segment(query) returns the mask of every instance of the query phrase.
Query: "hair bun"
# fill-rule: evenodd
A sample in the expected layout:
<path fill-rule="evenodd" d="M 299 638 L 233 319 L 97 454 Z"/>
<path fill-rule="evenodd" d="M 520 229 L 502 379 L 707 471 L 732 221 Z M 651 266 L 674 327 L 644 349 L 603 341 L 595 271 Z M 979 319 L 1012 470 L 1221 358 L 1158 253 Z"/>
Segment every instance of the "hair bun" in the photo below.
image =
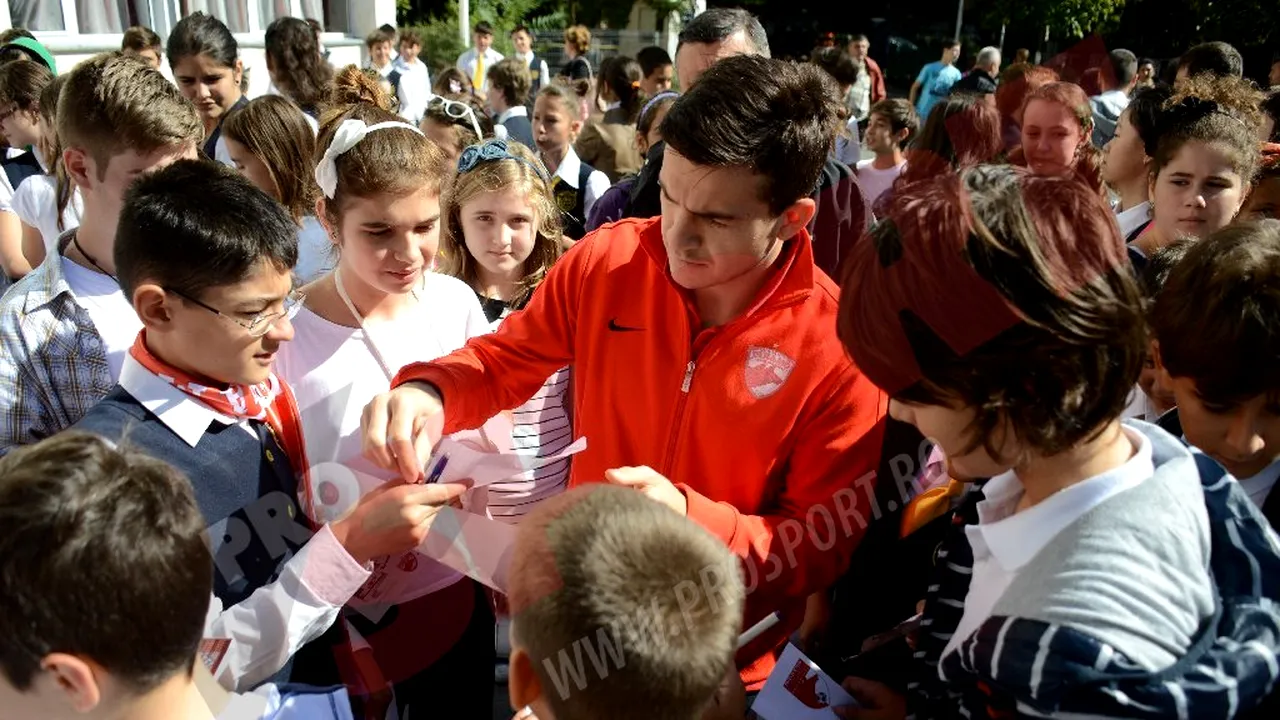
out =
<path fill-rule="evenodd" d="M 388 112 L 393 112 L 391 96 L 382 88 L 380 81 L 370 73 L 363 70 L 354 65 L 347 65 L 336 75 L 330 93 L 329 102 L 332 107 L 344 110 L 357 105 L 369 105 Z"/>

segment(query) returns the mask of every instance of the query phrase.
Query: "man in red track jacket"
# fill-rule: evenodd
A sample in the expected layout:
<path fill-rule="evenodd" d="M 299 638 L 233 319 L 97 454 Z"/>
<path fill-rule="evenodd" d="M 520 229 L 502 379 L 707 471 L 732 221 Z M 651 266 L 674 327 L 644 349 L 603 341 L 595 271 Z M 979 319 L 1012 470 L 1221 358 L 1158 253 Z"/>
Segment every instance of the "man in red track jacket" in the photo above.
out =
<path fill-rule="evenodd" d="M 609 224 L 587 237 L 552 268 L 527 307 L 507 319 L 495 334 L 473 339 L 466 347 L 444 358 L 403 368 L 389 393 L 374 400 L 365 411 L 365 450 L 373 460 L 416 479 L 423 472 L 418 457 L 440 434 L 481 425 L 488 417 L 521 404 L 557 369 L 572 363 L 575 433 L 588 437 L 589 448 L 574 459 L 571 484 L 607 481 L 634 487 L 709 529 L 741 558 L 748 591 L 745 627 L 777 611 L 784 621 L 737 656 L 748 689 L 760 686 L 774 663 L 772 652 L 799 623 L 809 594 L 826 588 L 842 573 L 871 513 L 866 496 L 877 465 L 887 399 L 849 362 L 834 332 L 839 290 L 816 266 L 806 226 L 815 210 L 809 195 L 824 164 L 840 111 L 828 78 L 816 67 L 741 55 L 719 62 L 672 109 L 663 125 L 667 146 L 662 175 L 662 217 Z"/>

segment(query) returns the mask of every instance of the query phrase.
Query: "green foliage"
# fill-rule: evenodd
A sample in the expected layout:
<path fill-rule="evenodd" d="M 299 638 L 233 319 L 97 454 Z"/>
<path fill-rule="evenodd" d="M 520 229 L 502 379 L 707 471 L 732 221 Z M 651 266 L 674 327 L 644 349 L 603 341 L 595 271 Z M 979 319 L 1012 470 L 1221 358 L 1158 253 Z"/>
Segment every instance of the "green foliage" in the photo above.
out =
<path fill-rule="evenodd" d="M 635 0 L 569 0 L 570 13 L 574 23 L 594 27 L 605 25 L 610 28 L 623 28 L 627 25 Z"/>
<path fill-rule="evenodd" d="M 470 22 L 472 26 L 481 21 L 486 21 L 495 29 L 494 48 L 506 56 L 513 51 L 509 35 L 512 29 L 521 24 L 536 26 L 536 21 L 543 16 L 555 14 L 558 3 L 554 0 L 504 0 L 498 3 L 491 0 L 473 0 L 470 4 Z M 433 74 L 454 65 L 458 56 L 468 47 L 463 42 L 458 23 L 458 0 L 449 0 L 443 11 L 414 28 L 421 33 L 423 40 L 422 60 L 427 63 Z M 412 0 L 396 0 L 400 3 L 408 3 Z"/>
<path fill-rule="evenodd" d="M 1280 39 L 1280 13 L 1274 0 L 1192 0 L 1191 5 L 1194 15 L 1198 21 L 1196 27 L 1198 38 L 1202 41 L 1228 39 L 1239 47 L 1262 46 Z"/>
<path fill-rule="evenodd" d="M 423 42 L 420 58 L 428 67 L 433 78 L 443 69 L 454 66 L 458 57 L 466 48 L 461 39 L 456 19 L 449 21 L 434 19 L 422 25 L 412 28 L 421 34 Z"/>
<path fill-rule="evenodd" d="M 997 0 L 988 7 L 987 14 L 991 21 L 996 24 L 1003 22 L 1041 28 L 1049 26 L 1052 36 L 1062 38 L 1082 38 L 1089 34 L 1105 32 L 1117 26 L 1126 0 Z"/>

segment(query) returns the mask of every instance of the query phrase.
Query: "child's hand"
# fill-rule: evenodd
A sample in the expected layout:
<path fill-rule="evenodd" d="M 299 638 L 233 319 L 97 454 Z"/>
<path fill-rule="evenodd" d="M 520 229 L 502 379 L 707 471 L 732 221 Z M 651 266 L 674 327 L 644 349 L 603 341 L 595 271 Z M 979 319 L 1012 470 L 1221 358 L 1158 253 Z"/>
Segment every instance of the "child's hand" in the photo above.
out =
<path fill-rule="evenodd" d="M 862 720 L 902 720 L 906 715 L 906 703 L 904 697 L 882 683 L 854 677 L 849 677 L 842 683 L 842 687 L 856 699 L 860 705 L 832 708 L 839 717 Z"/>
<path fill-rule="evenodd" d="M 466 491 L 466 485 L 455 483 L 407 484 L 402 480 L 396 479 L 388 482 L 364 496 L 348 515 L 330 525 L 331 530 L 353 559 L 362 565 L 373 558 L 402 553 L 417 547 L 424 541 L 440 508 Z"/>
<path fill-rule="evenodd" d="M 670 480 L 648 467 L 623 467 L 606 471 L 604 478 L 606 482 L 636 489 L 645 493 L 649 498 L 669 507 L 681 515 L 686 517 L 688 503 L 687 499 L 682 492 L 673 485 Z"/>
<path fill-rule="evenodd" d="M 741 720 L 746 714 L 745 686 L 735 665 L 731 664 L 711 703 L 701 716 L 700 720 Z"/>
<path fill-rule="evenodd" d="M 364 409 L 361 425 L 363 454 L 376 465 L 384 469 L 398 472 L 407 482 L 418 482 L 424 475 L 423 465 L 442 435 L 443 427 L 443 403 L 435 389 L 423 383 L 410 382 L 374 398 Z"/>
<path fill-rule="evenodd" d="M 830 598 L 825 590 L 811 595 L 807 598 L 805 614 L 801 625 L 798 631 L 800 649 L 812 658 L 819 650 L 824 640 L 831 620 L 832 610 Z"/>

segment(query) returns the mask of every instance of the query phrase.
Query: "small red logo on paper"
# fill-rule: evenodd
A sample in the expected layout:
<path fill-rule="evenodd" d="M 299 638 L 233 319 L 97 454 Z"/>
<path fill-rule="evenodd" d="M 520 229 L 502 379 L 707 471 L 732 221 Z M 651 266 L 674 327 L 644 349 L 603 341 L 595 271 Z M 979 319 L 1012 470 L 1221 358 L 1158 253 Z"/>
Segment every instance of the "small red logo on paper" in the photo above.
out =
<path fill-rule="evenodd" d="M 816 709 L 821 709 L 829 707 L 829 693 L 818 690 L 818 683 L 821 678 L 820 673 L 811 669 L 808 663 L 803 659 L 799 659 L 787 677 L 783 685 L 786 690 L 805 706 Z"/>
<path fill-rule="evenodd" d="M 748 389 L 756 399 L 764 399 L 778 391 L 788 378 L 795 366 L 795 360 L 774 349 L 758 347 L 749 347 L 745 364 L 745 382 Z"/>
<path fill-rule="evenodd" d="M 198 654 L 201 660 L 212 675 L 216 673 L 231 644 L 231 640 L 224 638 L 203 638 L 198 647 Z"/>
<path fill-rule="evenodd" d="M 400 559 L 398 563 L 399 569 L 404 572 L 413 572 L 418 566 L 418 562 L 416 557 L 416 553 L 411 551 L 404 554 Z"/>

